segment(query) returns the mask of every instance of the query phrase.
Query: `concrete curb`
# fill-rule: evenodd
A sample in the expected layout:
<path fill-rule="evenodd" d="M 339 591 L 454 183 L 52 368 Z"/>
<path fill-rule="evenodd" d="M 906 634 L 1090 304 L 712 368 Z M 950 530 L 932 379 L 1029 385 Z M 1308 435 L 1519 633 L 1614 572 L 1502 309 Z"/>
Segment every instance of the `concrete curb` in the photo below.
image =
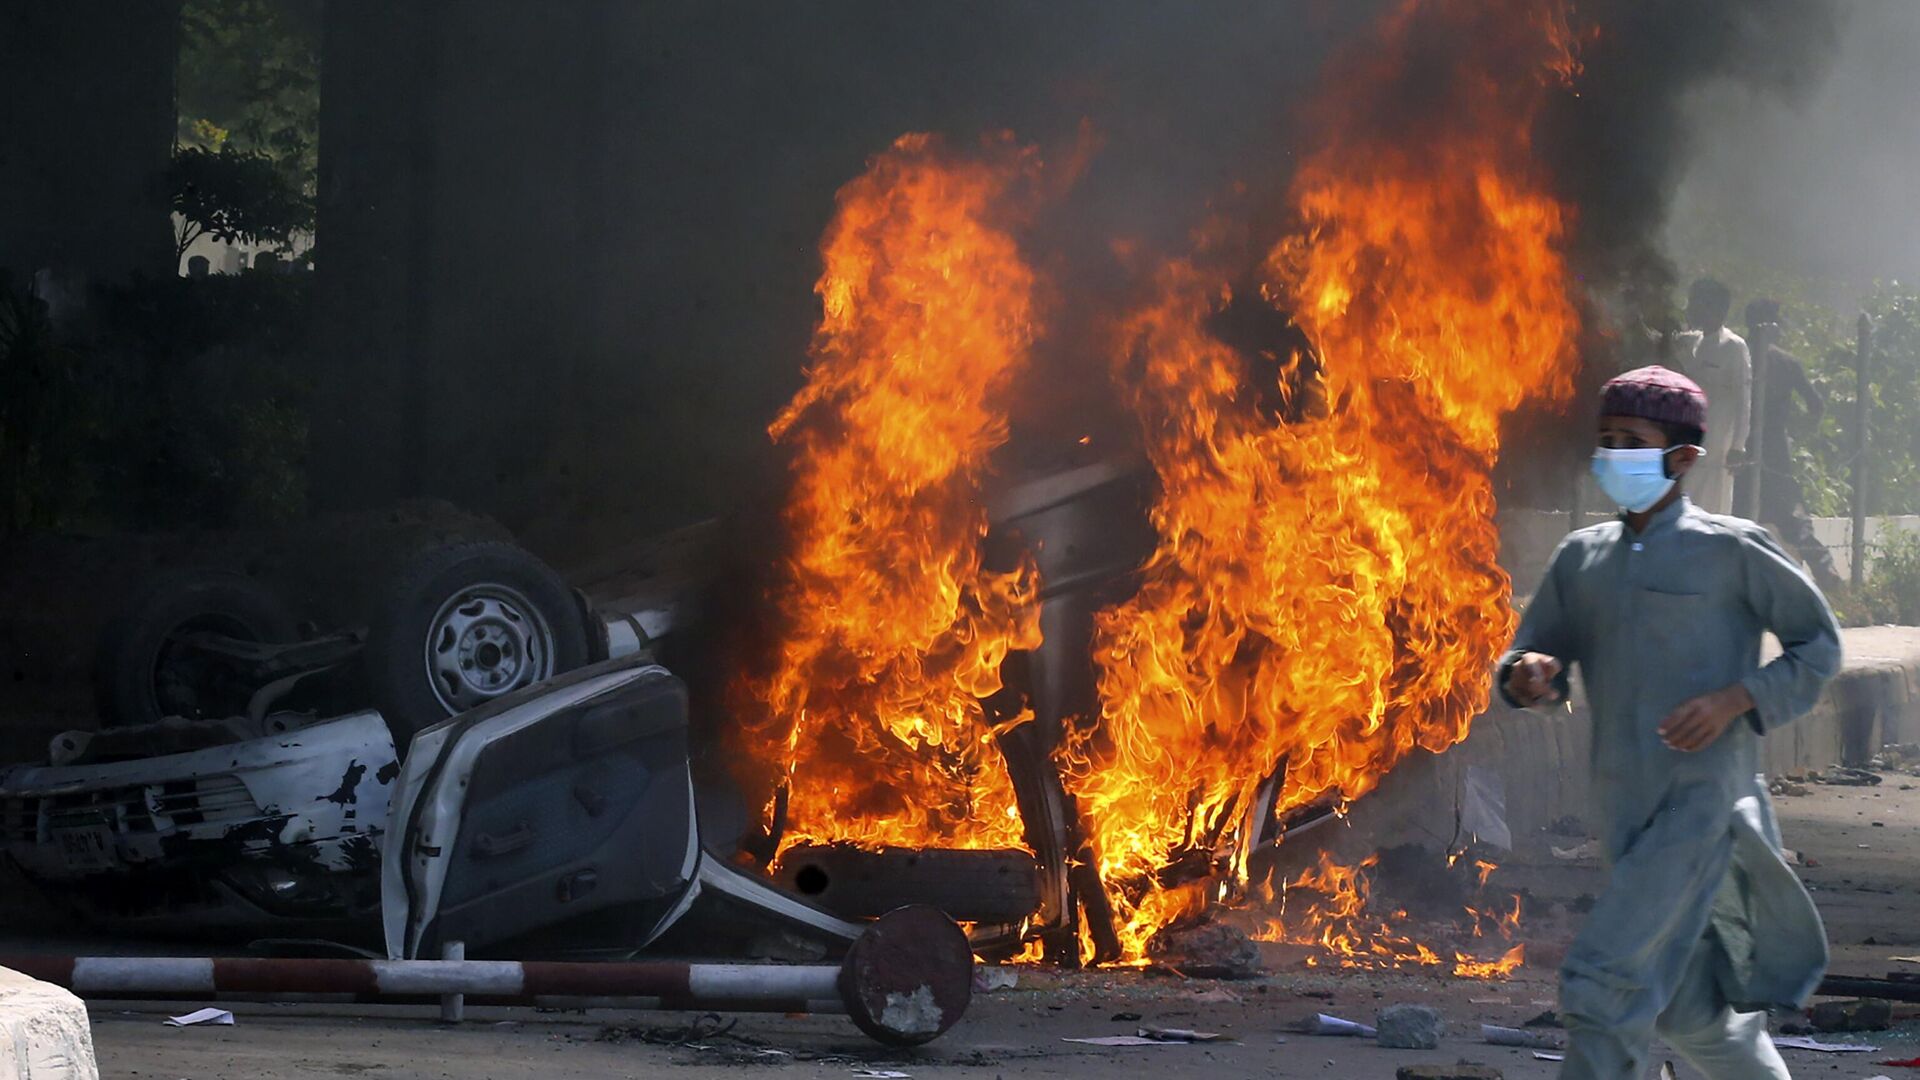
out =
<path fill-rule="evenodd" d="M 99 1080 L 86 1005 L 71 992 L 5 968 L 0 968 L 0 1080 Z"/>

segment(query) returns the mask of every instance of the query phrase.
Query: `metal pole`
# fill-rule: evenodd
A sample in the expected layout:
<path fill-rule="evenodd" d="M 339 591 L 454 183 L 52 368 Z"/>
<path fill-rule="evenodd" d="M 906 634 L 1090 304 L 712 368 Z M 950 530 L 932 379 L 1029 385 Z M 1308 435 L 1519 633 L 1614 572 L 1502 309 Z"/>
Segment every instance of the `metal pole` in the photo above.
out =
<path fill-rule="evenodd" d="M 971 999 L 972 951 L 963 932 L 940 911 L 921 905 L 892 911 L 869 926 L 839 966 L 712 963 L 657 961 L 599 963 L 518 961 L 16 956 L 0 956 L 0 966 L 67 988 L 86 998 L 194 996 L 221 994 L 331 994 L 366 1000 L 471 995 L 490 1004 L 528 1003 L 559 998 L 584 998 L 631 1007 L 712 1011 L 843 1013 L 872 1038 L 893 1045 L 915 1045 L 935 1039 L 960 1019 Z"/>
<path fill-rule="evenodd" d="M 1870 447 L 1869 414 L 1870 388 L 1868 373 L 1872 333 L 1871 318 L 1864 312 L 1859 315 L 1857 326 L 1857 345 L 1855 361 L 1856 395 L 1853 427 L 1855 450 L 1851 471 L 1851 583 L 1856 590 L 1863 585 L 1865 576 L 1866 538 L 1867 457 Z"/>
<path fill-rule="evenodd" d="M 1778 323 L 1766 322 L 1748 324 L 1748 339 L 1751 367 L 1750 388 L 1751 392 L 1749 432 L 1743 452 L 1745 464 L 1736 478 L 1735 489 L 1738 495 L 1735 515 L 1756 521 L 1760 519 L 1764 502 L 1762 487 L 1765 482 L 1765 471 L 1761 459 L 1764 442 L 1765 425 L 1770 421 L 1767 411 L 1768 400 L 1766 391 L 1770 366 L 1770 352 L 1778 336 Z M 1738 482 L 1743 476 L 1746 483 Z"/>
<path fill-rule="evenodd" d="M 441 1021 L 447 1023 L 459 1023 L 463 1021 L 465 997 L 460 993 L 448 993 L 441 998 Z M 465 962 L 465 946 L 463 941 L 449 941 L 442 948 L 442 960 L 449 962 Z"/>

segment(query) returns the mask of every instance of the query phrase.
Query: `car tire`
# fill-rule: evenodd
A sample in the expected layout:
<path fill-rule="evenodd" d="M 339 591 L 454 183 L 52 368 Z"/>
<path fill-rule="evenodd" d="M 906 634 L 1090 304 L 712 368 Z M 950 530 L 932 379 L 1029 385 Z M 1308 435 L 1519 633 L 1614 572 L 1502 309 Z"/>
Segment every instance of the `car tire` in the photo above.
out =
<path fill-rule="evenodd" d="M 402 754 L 419 731 L 517 690 L 581 666 L 590 660 L 588 632 L 575 596 L 564 580 L 541 560 L 510 544 L 485 540 L 430 550 L 408 559 L 397 570 L 371 622 L 364 662 L 373 703 L 383 714 Z"/>
<path fill-rule="evenodd" d="M 264 643 L 285 643 L 299 640 L 297 620 L 275 592 L 244 574 L 220 569 L 196 568 L 168 572 L 151 579 L 134 593 L 124 609 L 104 630 L 95 659 L 95 696 L 101 727 L 121 727 L 155 723 L 170 715 L 204 720 L 244 714 L 254 688 L 213 662 L 199 661 L 177 646 L 182 634 L 213 630 L 241 640 Z"/>

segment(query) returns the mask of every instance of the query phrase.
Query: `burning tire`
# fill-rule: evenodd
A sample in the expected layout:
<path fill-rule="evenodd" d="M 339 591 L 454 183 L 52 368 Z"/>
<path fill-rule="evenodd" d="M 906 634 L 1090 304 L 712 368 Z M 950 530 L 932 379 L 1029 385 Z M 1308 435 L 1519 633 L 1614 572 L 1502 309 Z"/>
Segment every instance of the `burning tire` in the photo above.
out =
<path fill-rule="evenodd" d="M 199 720 L 244 715 L 255 688 L 210 651 L 194 649 L 187 639 L 196 634 L 214 634 L 244 642 L 274 644 L 298 640 L 297 620 L 275 593 L 242 573 L 202 568 L 174 571 L 155 578 L 133 596 L 125 611 L 105 629 L 95 660 L 95 699 L 102 727 L 150 724 L 172 715 Z"/>
<path fill-rule="evenodd" d="M 590 644 L 579 604 L 564 580 L 543 562 L 515 546 L 498 542 L 475 542 L 424 552 L 402 565 L 372 622 L 364 662 L 371 694 L 402 749 L 415 733 L 440 721 L 589 662 Z"/>

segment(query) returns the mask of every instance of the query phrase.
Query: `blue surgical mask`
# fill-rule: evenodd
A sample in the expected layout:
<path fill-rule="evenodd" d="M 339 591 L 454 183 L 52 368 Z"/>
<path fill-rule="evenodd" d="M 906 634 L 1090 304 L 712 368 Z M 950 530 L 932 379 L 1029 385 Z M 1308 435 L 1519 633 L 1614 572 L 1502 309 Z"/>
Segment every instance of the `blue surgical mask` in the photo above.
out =
<path fill-rule="evenodd" d="M 1648 448 L 1615 449 L 1597 448 L 1592 459 L 1592 472 L 1604 493 L 1625 511 L 1633 513 L 1644 512 L 1660 501 L 1677 481 L 1666 474 L 1665 455 L 1672 449 Z"/>

